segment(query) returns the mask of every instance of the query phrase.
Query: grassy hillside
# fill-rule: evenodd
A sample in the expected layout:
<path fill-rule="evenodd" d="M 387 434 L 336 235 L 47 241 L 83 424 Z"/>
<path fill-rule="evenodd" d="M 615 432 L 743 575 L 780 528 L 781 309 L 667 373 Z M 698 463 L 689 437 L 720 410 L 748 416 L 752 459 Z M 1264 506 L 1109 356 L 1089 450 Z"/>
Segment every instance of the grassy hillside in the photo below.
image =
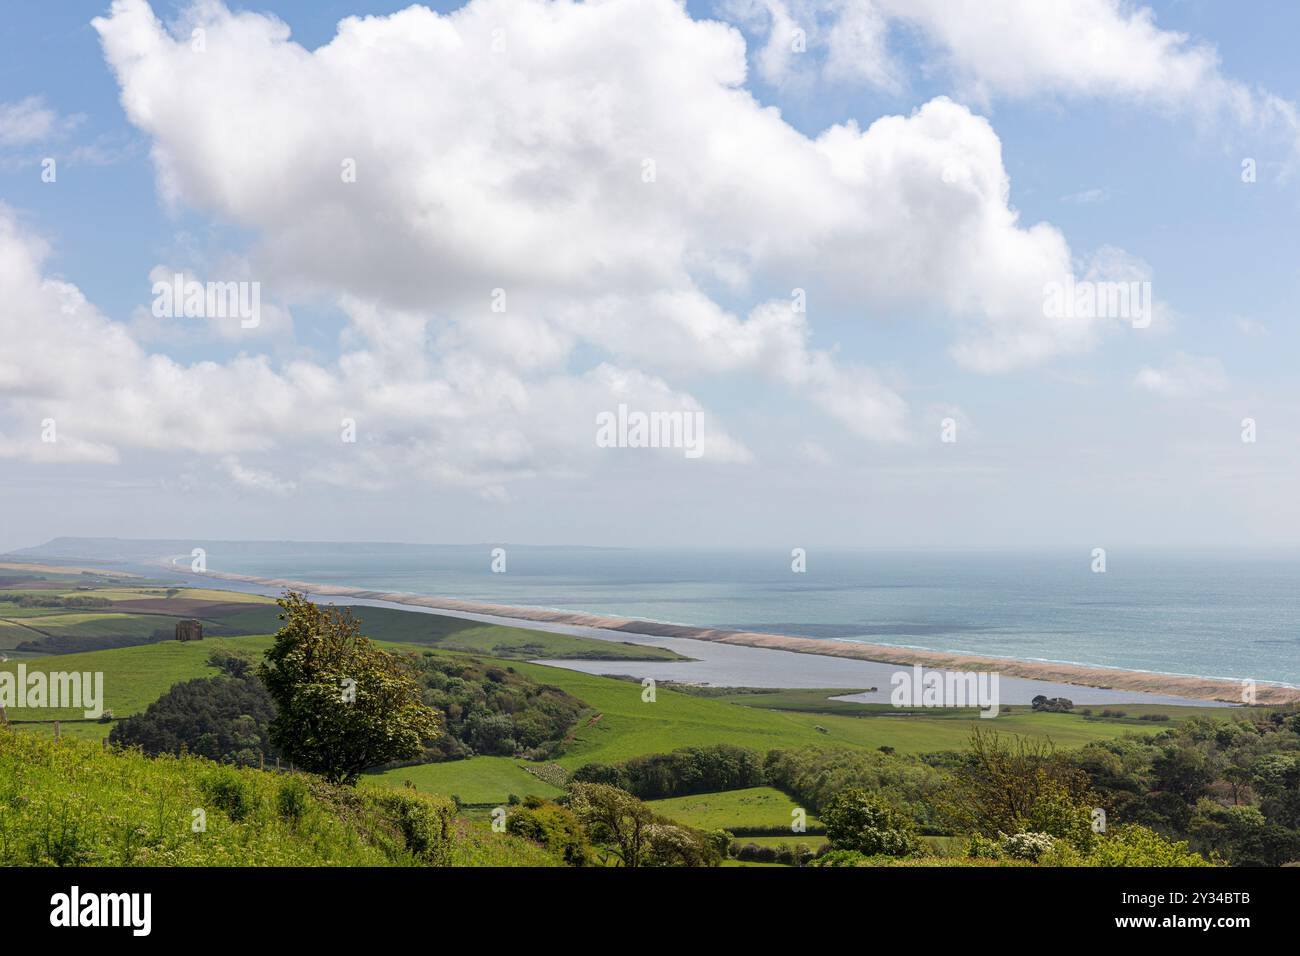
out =
<path fill-rule="evenodd" d="M 464 760 L 409 766 L 363 777 L 361 784 L 391 788 L 404 786 L 408 781 L 423 792 L 455 796 L 465 804 L 504 805 L 510 795 L 522 796 L 531 795 L 554 799 L 563 791 L 527 771 L 525 761 L 509 757 L 481 756 Z"/>
<path fill-rule="evenodd" d="M 764 834 L 791 842 L 804 841 L 804 834 L 792 833 L 791 828 L 796 803 L 785 793 L 770 787 L 755 787 L 744 789 L 649 801 L 648 805 L 656 812 L 686 825 L 706 830 L 725 829 L 735 834 Z M 805 820 L 808 830 L 820 830 L 820 822 L 810 813 Z"/>
<path fill-rule="evenodd" d="M 640 683 L 589 675 L 541 665 L 514 663 L 516 670 L 539 681 L 557 686 L 584 701 L 596 712 L 573 732 L 570 744 L 555 762 L 569 771 L 589 762 L 616 763 L 641 754 L 662 753 L 683 747 L 728 743 L 762 752 L 772 749 L 801 747 L 870 749 L 888 745 L 900 752 L 920 753 L 965 748 L 973 722 L 990 723 L 1001 732 L 1050 738 L 1057 747 L 1068 748 L 1129 733 L 1159 729 L 1159 725 L 1132 726 L 1139 722 L 1089 720 L 1079 715 L 1034 713 L 1025 708 L 988 722 L 971 713 L 913 712 L 905 716 L 849 716 L 774 710 L 658 688 L 654 704 L 643 702 Z M 428 792 L 457 794 L 468 803 L 504 803 L 510 794 L 552 796 L 557 790 L 527 771 L 524 762 L 502 757 L 476 757 L 451 763 L 395 769 L 368 779 L 382 785 L 399 786 L 408 781 Z"/>
<path fill-rule="evenodd" d="M 927 752 L 964 747 L 975 712 L 912 711 L 906 716 L 850 716 L 771 710 L 659 688 L 654 703 L 643 703 L 640 683 L 576 673 L 542 665 L 515 663 L 519 672 L 556 685 L 580 698 L 601 713 L 600 719 L 576 731 L 573 745 L 557 762 L 571 769 L 587 762 L 615 763 L 639 754 L 664 752 L 687 746 L 729 743 L 760 751 L 801 746 L 867 748 L 889 745 L 901 752 Z M 1078 715 L 1035 713 L 1020 709 L 990 721 L 1001 732 L 1051 737 L 1058 746 L 1070 747 L 1131 732 L 1133 727 L 1102 721 L 1089 721 Z"/>
<path fill-rule="evenodd" d="M 169 641 L 123 648 L 29 659 L 22 661 L 28 671 L 102 672 L 104 676 L 104 708 L 121 717 L 141 712 L 175 683 L 195 677 L 214 676 L 219 672 L 206 664 L 209 654 L 217 647 L 242 648 L 259 654 L 271 645 L 270 636 L 247 637 L 213 638 L 192 642 Z M 82 718 L 82 711 L 63 708 L 11 708 L 8 712 L 9 720 L 69 720 Z M 0 671 L 16 672 L 19 662 L 11 661 L 0 665 Z M 94 724 L 89 726 L 104 728 L 99 735 L 107 732 L 107 725 Z"/>
<path fill-rule="evenodd" d="M 833 698 L 859 693 L 864 689 L 804 689 L 706 688 L 683 688 L 686 692 L 741 705 L 773 710 L 866 717 L 899 714 L 898 709 L 888 704 L 837 700 Z M 1186 705 L 1139 703 L 1081 706 L 1077 714 L 1100 720 L 1112 720 L 1134 726 L 1151 728 L 1152 720 L 1141 720 L 1143 716 L 1163 715 L 1174 723 L 1191 716 L 1204 715 L 1217 711 L 1220 717 L 1228 713 L 1222 709 L 1190 704 Z M 976 708 L 952 708 L 940 712 L 930 711 L 930 715 L 963 720 L 979 717 Z M 1028 704 L 1002 706 L 1001 716 L 1032 713 L 1032 708 Z M 1100 716 L 1103 712 L 1122 716 Z"/>
<path fill-rule="evenodd" d="M 976 715 L 972 712 L 913 712 L 905 716 L 884 716 L 868 707 L 854 715 L 761 707 L 762 695 L 711 697 L 658 688 L 655 703 L 643 702 L 641 684 L 513 660 L 508 665 L 542 683 L 554 685 L 586 702 L 594 713 L 580 723 L 557 763 L 570 770 L 589 762 L 616 763 L 641 754 L 667 752 L 680 747 L 729 743 L 759 751 L 805 746 L 875 749 L 883 745 L 914 753 L 963 748 Z M 217 674 L 205 661 L 215 647 L 243 648 L 259 653 L 270 645 L 270 636 L 249 636 L 154 644 L 27 660 L 28 668 L 104 672 L 106 707 L 119 718 L 140 712 L 178 681 Z M 524 762 L 505 757 L 478 757 L 455 762 L 394 769 L 372 782 L 395 787 L 409 780 L 424 792 L 459 795 L 466 803 L 503 803 L 509 794 L 551 796 L 558 791 L 526 770 Z M 1050 737 L 1058 747 L 1068 748 L 1137 731 L 1157 730 L 1161 726 L 1134 720 L 1091 720 L 1076 714 L 1042 714 L 1021 708 L 988 722 L 1002 732 Z M 11 721 L 81 718 L 80 711 L 10 710 Z M 96 739 L 107 734 L 111 724 L 67 723 L 61 729 L 66 735 Z M 780 693 L 786 707 L 793 693 L 812 706 L 808 691 Z M 48 735 L 53 729 L 48 725 L 20 724 L 23 728 Z M 426 649 L 400 644 L 400 649 L 422 651 Z M 13 671 L 16 661 L 0 666 Z"/>
<path fill-rule="evenodd" d="M 295 865 L 555 865 L 554 859 L 535 845 L 453 817 L 448 802 L 413 794 L 375 794 L 330 787 L 313 778 L 220 766 L 199 758 L 148 758 L 130 751 L 105 751 L 95 744 L 68 740 L 56 742 L 0 729 L 0 865 L 204 866 Z M 423 812 L 449 825 L 446 838 L 438 825 L 427 831 L 409 823 Z"/>

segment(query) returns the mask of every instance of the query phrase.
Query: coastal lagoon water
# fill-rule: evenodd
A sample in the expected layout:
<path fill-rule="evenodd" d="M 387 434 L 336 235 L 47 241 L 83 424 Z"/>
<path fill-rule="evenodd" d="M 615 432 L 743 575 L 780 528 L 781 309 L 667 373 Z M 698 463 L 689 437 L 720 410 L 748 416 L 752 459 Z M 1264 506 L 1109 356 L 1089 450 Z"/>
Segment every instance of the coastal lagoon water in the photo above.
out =
<path fill-rule="evenodd" d="M 1300 553 L 1214 554 L 1110 550 L 1105 573 L 1093 573 L 1091 550 L 1045 553 L 876 552 L 808 549 L 806 573 L 792 572 L 789 550 L 644 550 L 513 546 L 505 543 L 462 546 L 192 541 L 151 542 L 60 539 L 25 555 L 138 562 L 205 548 L 209 569 L 496 603 L 571 610 L 667 622 L 1011 658 L 1300 685 Z M 492 573 L 492 548 L 505 548 L 506 571 Z"/>
<path fill-rule="evenodd" d="M 457 613 L 459 617 L 508 626 L 519 626 L 584 637 L 667 648 L 689 659 L 681 661 L 540 660 L 536 662 L 591 674 L 729 687 L 814 688 L 855 690 L 836 698 L 855 702 L 889 704 L 895 675 L 910 673 L 911 668 L 894 664 L 680 638 L 644 635 L 577 625 L 515 620 L 483 614 Z M 998 681 L 998 700 L 1002 706 L 1029 704 L 1035 696 L 1064 697 L 1081 706 L 1133 703 L 1227 706 L 1233 705 L 1171 696 L 1003 676 Z M 352 604 L 394 607 L 425 613 L 446 612 L 376 600 L 356 599 Z"/>

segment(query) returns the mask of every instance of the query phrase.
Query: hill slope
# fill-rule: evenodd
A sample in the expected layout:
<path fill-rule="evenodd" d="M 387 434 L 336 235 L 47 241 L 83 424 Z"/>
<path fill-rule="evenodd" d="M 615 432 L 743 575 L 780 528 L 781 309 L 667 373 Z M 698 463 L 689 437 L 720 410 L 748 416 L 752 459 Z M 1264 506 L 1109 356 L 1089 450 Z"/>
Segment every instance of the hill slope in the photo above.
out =
<path fill-rule="evenodd" d="M 197 757 L 149 758 L 132 751 L 103 750 L 98 744 L 72 740 L 53 741 L 0 728 L 0 865 L 204 866 L 431 865 L 558 865 L 556 860 L 534 844 L 455 818 L 450 801 L 409 792 L 386 793 L 335 788 L 311 777 L 221 766 Z"/>

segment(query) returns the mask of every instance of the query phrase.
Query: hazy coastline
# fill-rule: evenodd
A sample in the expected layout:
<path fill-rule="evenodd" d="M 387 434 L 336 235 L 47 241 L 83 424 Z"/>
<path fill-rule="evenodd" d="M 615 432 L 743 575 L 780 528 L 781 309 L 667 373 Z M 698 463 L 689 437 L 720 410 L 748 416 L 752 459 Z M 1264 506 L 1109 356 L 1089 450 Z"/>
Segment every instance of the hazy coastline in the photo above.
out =
<path fill-rule="evenodd" d="M 1006 677 L 1078 686 L 1237 704 L 1242 703 L 1243 683 L 1237 680 L 1191 675 L 1167 674 L 1056 662 L 1023 660 L 835 640 L 656 622 L 617 616 L 457 599 L 209 570 L 196 577 L 308 592 L 319 596 L 369 600 L 464 615 L 483 615 L 511 621 L 583 627 L 606 632 L 660 638 L 675 638 L 885 664 L 965 671 L 996 671 Z M 1300 688 L 1257 681 L 1255 693 L 1256 703 L 1275 704 L 1300 700 Z M 159 563 L 176 573 L 179 569 L 165 562 Z"/>

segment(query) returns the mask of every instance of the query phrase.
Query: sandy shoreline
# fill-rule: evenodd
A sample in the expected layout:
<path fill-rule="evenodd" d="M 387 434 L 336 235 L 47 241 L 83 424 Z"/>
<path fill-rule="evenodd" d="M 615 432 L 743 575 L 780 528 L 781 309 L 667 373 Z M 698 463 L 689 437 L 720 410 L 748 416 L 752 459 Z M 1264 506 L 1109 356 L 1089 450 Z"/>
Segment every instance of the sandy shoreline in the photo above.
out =
<path fill-rule="evenodd" d="M 488 615 L 515 620 L 589 627 L 644 636 L 680 638 L 908 666 L 913 665 L 950 670 L 997 671 L 1003 675 L 1041 681 L 1235 703 L 1242 703 L 1243 685 L 1240 681 L 1134 671 L 1060 663 L 1027 661 L 830 640 L 661 623 L 611 616 L 487 603 L 247 575 L 209 570 L 202 576 L 269 587 L 293 589 L 323 596 L 376 600 L 444 611 Z M 1274 704 L 1300 701 L 1300 689 L 1258 682 L 1255 694 L 1257 704 Z"/>

